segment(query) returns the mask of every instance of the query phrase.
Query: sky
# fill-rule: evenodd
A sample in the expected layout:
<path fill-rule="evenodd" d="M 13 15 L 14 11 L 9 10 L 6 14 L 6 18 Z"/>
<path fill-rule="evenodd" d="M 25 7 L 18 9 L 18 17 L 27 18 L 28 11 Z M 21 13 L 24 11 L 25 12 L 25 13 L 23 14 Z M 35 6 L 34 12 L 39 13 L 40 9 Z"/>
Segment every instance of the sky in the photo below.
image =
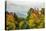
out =
<path fill-rule="evenodd" d="M 42 1 L 40 0 L 30 0 L 32 1 L 28 0 L 23 1 L 25 0 L 14 0 L 16 1 L 13 0 L 9 1 L 11 0 L 7 0 L 7 11 L 11 12 L 15 12 L 19 17 L 26 17 L 27 15 L 28 10 L 31 8 L 44 8 L 44 4 L 45 4 L 43 0 Z"/>
<path fill-rule="evenodd" d="M 10 3 L 14 3 L 14 4 L 26 6 L 35 8 L 36 7 L 40 8 L 39 7 L 41 8 L 44 7 L 44 0 L 40 1 L 42 0 L 10 0 L 12 1 L 8 0 L 6 0 Z"/>

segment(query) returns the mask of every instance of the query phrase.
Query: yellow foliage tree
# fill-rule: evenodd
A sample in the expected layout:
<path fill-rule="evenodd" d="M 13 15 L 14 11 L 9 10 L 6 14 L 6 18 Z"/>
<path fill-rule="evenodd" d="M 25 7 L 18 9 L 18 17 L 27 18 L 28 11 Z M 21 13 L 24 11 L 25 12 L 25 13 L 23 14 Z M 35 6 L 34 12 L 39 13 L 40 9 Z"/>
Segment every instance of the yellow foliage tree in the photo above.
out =
<path fill-rule="evenodd" d="M 15 19 L 13 15 L 11 14 L 6 14 L 6 29 L 9 30 L 13 29 L 14 30 L 16 28 L 15 23 Z"/>

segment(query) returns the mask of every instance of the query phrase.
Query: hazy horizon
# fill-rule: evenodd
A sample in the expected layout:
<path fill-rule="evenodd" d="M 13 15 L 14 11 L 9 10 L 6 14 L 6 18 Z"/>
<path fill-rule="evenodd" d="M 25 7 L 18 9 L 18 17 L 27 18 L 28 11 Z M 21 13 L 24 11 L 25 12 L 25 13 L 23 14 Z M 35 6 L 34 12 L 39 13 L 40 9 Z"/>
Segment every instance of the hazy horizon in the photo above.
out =
<path fill-rule="evenodd" d="M 44 8 L 44 4 L 46 3 L 42 2 L 37 2 L 33 3 L 29 1 L 30 2 L 26 1 L 27 2 L 22 1 L 18 1 L 12 2 L 8 1 L 7 4 L 7 11 L 11 12 L 15 12 L 19 17 L 26 17 L 27 15 L 28 10 L 31 8 Z"/>

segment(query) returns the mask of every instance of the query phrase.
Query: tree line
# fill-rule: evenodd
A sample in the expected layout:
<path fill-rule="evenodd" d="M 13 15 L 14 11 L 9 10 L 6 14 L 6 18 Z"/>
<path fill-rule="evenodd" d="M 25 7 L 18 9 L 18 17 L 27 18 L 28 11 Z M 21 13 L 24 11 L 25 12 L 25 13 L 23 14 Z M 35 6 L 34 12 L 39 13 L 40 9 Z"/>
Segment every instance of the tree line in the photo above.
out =
<path fill-rule="evenodd" d="M 45 28 L 45 15 L 44 11 L 45 13 L 45 8 L 41 8 L 41 10 L 37 9 L 37 10 L 32 8 L 31 7 L 27 13 L 28 17 L 27 15 L 26 19 L 24 18 L 18 17 L 15 12 L 13 13 L 14 12 L 10 12 L 6 11 L 6 24 L 5 27 L 6 25 L 6 30 L 10 30 L 23 29 L 28 29 L 41 28 Z"/>

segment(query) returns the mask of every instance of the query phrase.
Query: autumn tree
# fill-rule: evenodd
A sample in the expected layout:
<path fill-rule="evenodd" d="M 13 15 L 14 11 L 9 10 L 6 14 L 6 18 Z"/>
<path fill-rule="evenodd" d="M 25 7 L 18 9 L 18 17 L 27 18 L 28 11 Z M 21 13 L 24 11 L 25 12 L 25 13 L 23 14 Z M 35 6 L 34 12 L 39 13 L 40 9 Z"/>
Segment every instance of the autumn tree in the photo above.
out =
<path fill-rule="evenodd" d="M 43 28 L 44 26 L 43 25 L 44 25 L 44 15 L 41 14 L 41 15 L 39 14 L 39 11 L 32 8 L 30 8 L 30 10 L 28 11 L 28 16 L 27 16 L 27 19 L 28 19 L 28 24 L 30 28 Z M 43 11 L 42 12 L 43 13 Z M 43 9 L 42 9 L 43 10 Z M 40 16 L 39 16 L 40 15 Z"/>
<path fill-rule="evenodd" d="M 15 30 L 16 26 L 15 25 L 15 19 L 12 13 L 7 12 L 6 15 L 6 30 Z"/>

